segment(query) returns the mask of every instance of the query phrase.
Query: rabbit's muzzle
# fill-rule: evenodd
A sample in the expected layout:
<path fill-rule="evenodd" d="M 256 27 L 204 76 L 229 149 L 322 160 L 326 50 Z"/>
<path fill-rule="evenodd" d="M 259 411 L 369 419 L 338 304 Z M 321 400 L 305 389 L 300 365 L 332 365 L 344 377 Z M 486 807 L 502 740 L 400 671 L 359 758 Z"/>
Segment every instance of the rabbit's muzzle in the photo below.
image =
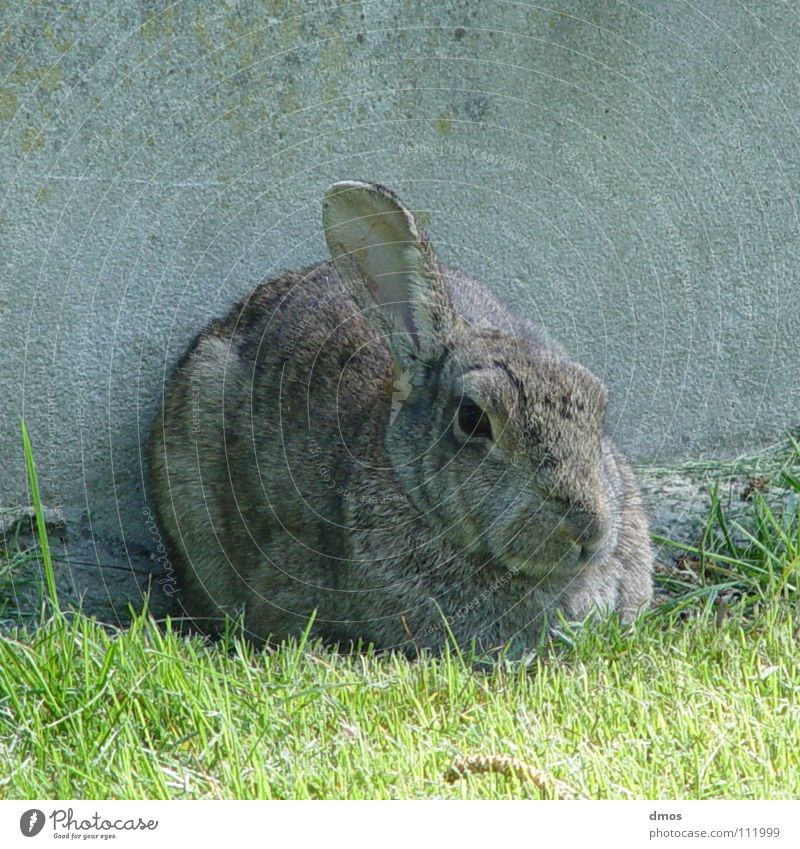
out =
<path fill-rule="evenodd" d="M 547 500 L 533 507 L 521 505 L 514 522 L 509 523 L 503 532 L 494 538 L 495 555 L 510 570 L 533 574 L 573 574 L 589 563 L 602 559 L 613 549 L 615 542 L 612 522 L 608 513 L 603 509 L 589 509 L 559 501 Z"/>

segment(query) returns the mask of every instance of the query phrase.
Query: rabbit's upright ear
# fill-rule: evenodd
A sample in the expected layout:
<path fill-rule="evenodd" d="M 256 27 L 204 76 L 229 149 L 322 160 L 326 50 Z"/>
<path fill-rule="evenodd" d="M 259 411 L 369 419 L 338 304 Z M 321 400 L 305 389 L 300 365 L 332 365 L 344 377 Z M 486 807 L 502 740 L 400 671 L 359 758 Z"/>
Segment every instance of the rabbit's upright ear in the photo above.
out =
<path fill-rule="evenodd" d="M 451 314 L 449 299 L 431 246 L 412 215 L 392 192 L 382 186 L 365 182 L 346 181 L 336 183 L 326 192 L 323 203 L 323 222 L 327 243 L 335 266 L 344 284 L 368 320 L 391 348 L 396 360 L 421 359 L 428 362 L 440 355 Z"/>

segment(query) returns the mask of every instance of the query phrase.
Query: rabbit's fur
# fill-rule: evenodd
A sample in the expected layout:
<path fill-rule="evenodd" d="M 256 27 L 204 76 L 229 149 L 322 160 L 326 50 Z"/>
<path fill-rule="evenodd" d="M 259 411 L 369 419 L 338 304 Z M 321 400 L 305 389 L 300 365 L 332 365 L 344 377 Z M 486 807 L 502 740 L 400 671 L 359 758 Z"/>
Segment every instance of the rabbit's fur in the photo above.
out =
<path fill-rule="evenodd" d="M 483 286 L 465 274 L 439 266 L 429 242 L 395 194 L 376 184 L 348 182 L 333 185 L 323 201 L 323 222 L 332 260 L 268 280 L 194 341 L 168 386 L 151 434 L 149 456 L 154 499 L 182 579 L 182 607 L 202 631 L 217 633 L 226 616 L 242 617 L 247 634 L 258 641 L 300 634 L 314 613 L 312 633 L 338 643 L 440 650 L 451 638 L 486 649 L 506 644 L 530 646 L 557 609 L 577 620 L 599 608 L 630 618 L 651 598 L 652 557 L 647 522 L 629 465 L 602 430 L 606 391 L 601 382 L 495 300 Z"/>

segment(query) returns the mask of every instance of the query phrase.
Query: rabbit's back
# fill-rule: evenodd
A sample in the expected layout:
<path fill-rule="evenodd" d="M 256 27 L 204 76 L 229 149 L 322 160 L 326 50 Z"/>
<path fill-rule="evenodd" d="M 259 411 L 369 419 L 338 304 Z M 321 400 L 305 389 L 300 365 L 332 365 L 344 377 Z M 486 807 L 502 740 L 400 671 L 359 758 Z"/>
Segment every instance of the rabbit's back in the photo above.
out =
<path fill-rule="evenodd" d="M 225 616 L 243 613 L 251 624 L 265 619 L 273 632 L 297 633 L 305 619 L 293 611 L 308 612 L 301 596 L 305 586 L 322 620 L 326 618 L 325 593 L 341 584 L 346 547 L 342 493 L 349 487 L 350 456 L 360 450 L 348 434 L 363 435 L 382 405 L 390 404 L 391 370 L 388 354 L 362 319 L 329 263 L 289 273 L 264 283 L 194 340 L 172 377 L 151 434 L 149 454 L 154 498 L 183 577 L 181 601 L 196 623 L 212 633 Z M 270 600 L 253 596 L 253 588 L 270 585 Z M 332 598 L 330 614 L 334 615 L 339 602 Z"/>

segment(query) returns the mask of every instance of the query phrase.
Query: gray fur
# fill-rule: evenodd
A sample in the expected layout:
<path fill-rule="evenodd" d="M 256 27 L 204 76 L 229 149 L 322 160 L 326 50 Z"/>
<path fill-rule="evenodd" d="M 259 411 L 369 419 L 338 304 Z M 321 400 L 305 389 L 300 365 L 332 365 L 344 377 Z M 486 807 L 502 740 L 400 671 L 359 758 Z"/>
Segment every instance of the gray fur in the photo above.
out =
<path fill-rule="evenodd" d="M 529 647 L 558 608 L 570 619 L 581 619 L 595 610 L 618 611 L 627 621 L 651 598 L 652 555 L 646 519 L 629 465 L 602 430 L 606 393 L 600 381 L 553 346 L 529 323 L 511 314 L 480 284 L 463 273 L 442 267 L 412 216 L 390 191 L 370 183 L 337 183 L 325 195 L 322 218 L 333 259 L 265 282 L 193 342 L 170 381 L 150 436 L 149 457 L 154 500 L 182 577 L 182 604 L 199 629 L 216 634 L 226 616 L 242 616 L 248 634 L 258 641 L 300 634 L 314 611 L 313 634 L 329 640 L 389 648 L 441 650 L 447 639 L 443 615 L 458 641 L 489 649 L 508 642 Z M 456 422 L 462 394 L 476 401 L 491 422 L 492 438 L 466 437 Z"/>

